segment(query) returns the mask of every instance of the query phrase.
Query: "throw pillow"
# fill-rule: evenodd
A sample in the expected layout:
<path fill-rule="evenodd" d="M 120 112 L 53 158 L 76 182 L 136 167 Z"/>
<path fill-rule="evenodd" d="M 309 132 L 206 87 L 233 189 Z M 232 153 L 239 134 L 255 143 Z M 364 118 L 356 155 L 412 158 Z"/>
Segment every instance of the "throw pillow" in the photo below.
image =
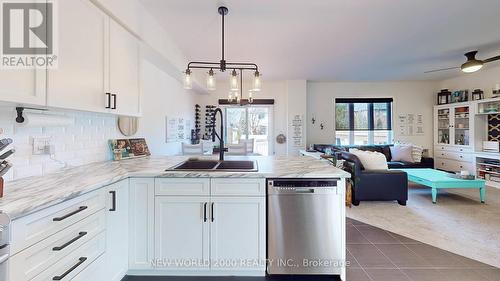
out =
<path fill-rule="evenodd" d="M 412 146 L 402 145 L 395 145 L 391 147 L 391 153 L 392 157 L 391 161 L 398 161 L 414 163 L 413 154 L 413 150 Z"/>
<path fill-rule="evenodd" d="M 380 153 L 381 152 L 364 151 L 356 149 L 350 149 L 349 152 L 357 156 L 366 170 L 388 170 L 388 167 L 387 160 L 384 154 Z"/>
<path fill-rule="evenodd" d="M 424 150 L 422 146 L 419 146 L 411 143 L 397 142 L 395 145 L 411 146 L 412 148 L 412 157 L 415 163 L 420 163 L 422 159 L 423 155 L 423 150 Z"/>

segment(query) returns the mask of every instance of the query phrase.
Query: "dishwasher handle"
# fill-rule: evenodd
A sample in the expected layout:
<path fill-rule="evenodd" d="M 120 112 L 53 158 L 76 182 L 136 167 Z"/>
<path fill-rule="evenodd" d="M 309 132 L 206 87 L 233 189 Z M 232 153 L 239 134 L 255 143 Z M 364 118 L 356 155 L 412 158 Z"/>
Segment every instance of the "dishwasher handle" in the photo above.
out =
<path fill-rule="evenodd" d="M 314 193 L 315 191 L 315 189 L 311 188 L 295 188 L 295 193 Z"/>

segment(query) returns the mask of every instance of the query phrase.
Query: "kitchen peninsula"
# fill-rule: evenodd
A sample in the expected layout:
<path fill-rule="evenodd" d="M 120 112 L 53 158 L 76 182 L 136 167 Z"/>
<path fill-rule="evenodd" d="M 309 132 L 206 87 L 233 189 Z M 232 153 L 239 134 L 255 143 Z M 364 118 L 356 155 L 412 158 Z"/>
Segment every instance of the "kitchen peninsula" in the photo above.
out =
<path fill-rule="evenodd" d="M 6 183 L 5 197 L 0 200 L 0 208 L 13 219 L 10 266 L 10 280 L 42 280 L 67 274 L 71 280 L 120 280 L 126 275 L 185 275 L 216 276 L 223 275 L 262 276 L 266 274 L 266 179 L 322 179 L 337 180 L 338 210 L 324 210 L 338 215 L 341 230 L 334 230 L 342 250 L 339 257 L 338 274 L 345 281 L 345 203 L 345 179 L 351 175 L 324 162 L 306 157 L 230 157 L 231 160 L 255 160 L 258 164 L 257 172 L 164 171 L 188 159 L 185 155 L 172 157 L 152 157 L 114 162 L 103 162 L 67 169 L 61 172 L 41 177 L 32 177 Z"/>

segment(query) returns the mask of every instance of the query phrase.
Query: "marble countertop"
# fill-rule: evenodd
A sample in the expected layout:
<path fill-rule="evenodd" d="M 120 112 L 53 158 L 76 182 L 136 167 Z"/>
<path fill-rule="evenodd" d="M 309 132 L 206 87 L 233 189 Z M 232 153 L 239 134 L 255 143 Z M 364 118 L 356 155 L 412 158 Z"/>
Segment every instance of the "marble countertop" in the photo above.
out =
<path fill-rule="evenodd" d="M 0 209 L 14 219 L 71 199 L 129 177 L 181 177 L 194 178 L 198 177 L 225 178 L 343 178 L 351 177 L 349 173 L 330 165 L 327 161 L 314 159 L 309 157 L 227 157 L 228 160 L 257 160 L 259 172 L 196 172 L 166 171 L 164 170 L 190 158 L 185 156 L 174 156 L 170 157 L 150 157 L 117 161 L 100 162 L 77 167 L 69 168 L 59 172 L 39 177 L 31 177 L 5 183 L 4 197 L 0 199 Z M 204 157 L 204 159 L 217 159 L 213 157 Z"/>

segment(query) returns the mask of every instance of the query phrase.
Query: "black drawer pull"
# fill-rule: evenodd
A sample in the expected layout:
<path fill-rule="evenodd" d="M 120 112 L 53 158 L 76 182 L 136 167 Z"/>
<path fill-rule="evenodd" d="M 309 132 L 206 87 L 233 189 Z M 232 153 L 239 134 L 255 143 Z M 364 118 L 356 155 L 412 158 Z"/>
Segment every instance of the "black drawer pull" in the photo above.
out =
<path fill-rule="evenodd" d="M 84 263 L 87 259 L 86 257 L 80 257 L 78 262 L 65 272 L 61 275 L 59 276 L 55 276 L 51 279 L 54 280 L 61 280 L 69 274 L 79 266 Z"/>
<path fill-rule="evenodd" d="M 109 192 L 112 196 L 112 207 L 108 210 L 111 211 L 116 211 L 116 191 L 109 191 Z"/>
<path fill-rule="evenodd" d="M 205 202 L 204 205 L 204 222 L 207 222 L 207 202 Z"/>
<path fill-rule="evenodd" d="M 68 246 L 75 242 L 86 235 L 87 235 L 87 232 L 79 232 L 79 235 L 62 245 L 53 248 L 53 251 L 58 251 L 62 250 Z"/>
<path fill-rule="evenodd" d="M 80 206 L 78 209 L 78 210 L 72 212 L 65 215 L 61 217 L 59 217 L 53 218 L 53 221 L 61 221 L 70 217 L 82 211 L 83 211 L 89 207 L 86 206 Z"/>
<path fill-rule="evenodd" d="M 107 104 L 105 108 L 108 109 L 112 108 L 111 107 L 111 93 L 106 93 L 107 97 Z"/>
<path fill-rule="evenodd" d="M 214 222 L 214 202 L 212 202 L 211 207 L 211 221 Z"/>

